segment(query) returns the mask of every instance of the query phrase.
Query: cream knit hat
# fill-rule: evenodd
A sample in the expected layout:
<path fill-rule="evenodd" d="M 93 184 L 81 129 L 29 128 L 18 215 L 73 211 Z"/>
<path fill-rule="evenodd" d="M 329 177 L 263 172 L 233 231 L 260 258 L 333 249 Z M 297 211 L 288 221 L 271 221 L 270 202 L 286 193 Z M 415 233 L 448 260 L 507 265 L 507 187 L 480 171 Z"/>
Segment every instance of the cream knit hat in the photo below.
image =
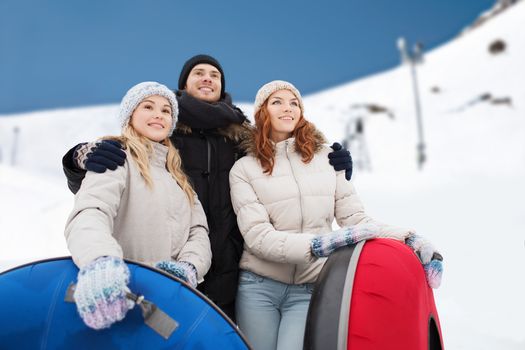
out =
<path fill-rule="evenodd" d="M 262 86 L 258 91 L 256 95 L 254 106 L 254 115 L 259 111 L 262 106 L 269 97 L 273 93 L 280 90 L 288 90 L 292 92 L 296 96 L 299 101 L 300 107 L 304 113 L 304 106 L 302 100 L 301 94 L 295 87 L 295 86 L 288 82 L 280 80 L 274 80 Z"/>
<path fill-rule="evenodd" d="M 123 128 L 127 125 L 132 114 L 138 105 L 147 97 L 157 95 L 164 97 L 168 100 L 172 108 L 172 117 L 173 119 L 170 131 L 168 136 L 171 136 L 175 128 L 178 114 L 178 104 L 174 93 L 167 87 L 157 82 L 142 82 L 129 89 L 121 102 L 118 117 Z"/>

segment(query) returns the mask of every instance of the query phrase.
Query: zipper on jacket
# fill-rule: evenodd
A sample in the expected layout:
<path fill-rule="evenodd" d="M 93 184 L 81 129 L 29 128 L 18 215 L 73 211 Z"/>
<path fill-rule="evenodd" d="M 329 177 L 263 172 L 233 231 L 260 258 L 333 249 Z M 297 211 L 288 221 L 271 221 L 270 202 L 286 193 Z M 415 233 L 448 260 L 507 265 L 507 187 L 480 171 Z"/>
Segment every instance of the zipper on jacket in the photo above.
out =
<path fill-rule="evenodd" d="M 297 178 L 295 172 L 288 154 L 288 146 L 289 142 L 287 139 L 285 142 L 285 151 L 287 159 L 289 162 L 293 177 L 294 177 L 299 193 L 300 201 L 301 221 L 301 226 L 300 233 L 302 233 L 304 224 L 303 215 L 302 195 L 300 187 L 297 181 Z M 297 266 L 297 264 L 294 264 L 294 269 L 292 277 L 292 284 L 295 284 L 295 277 Z"/>
<path fill-rule="evenodd" d="M 207 177 L 208 185 L 210 181 L 211 167 L 211 145 L 209 140 L 206 136 L 207 148 L 207 167 L 208 179 Z"/>
<path fill-rule="evenodd" d="M 202 129 L 199 132 L 201 138 L 205 140 L 206 141 L 207 157 L 207 169 L 202 172 L 201 174 L 202 176 L 207 178 L 208 187 L 210 183 L 211 165 L 211 144 L 208 137 L 207 136 Z"/>

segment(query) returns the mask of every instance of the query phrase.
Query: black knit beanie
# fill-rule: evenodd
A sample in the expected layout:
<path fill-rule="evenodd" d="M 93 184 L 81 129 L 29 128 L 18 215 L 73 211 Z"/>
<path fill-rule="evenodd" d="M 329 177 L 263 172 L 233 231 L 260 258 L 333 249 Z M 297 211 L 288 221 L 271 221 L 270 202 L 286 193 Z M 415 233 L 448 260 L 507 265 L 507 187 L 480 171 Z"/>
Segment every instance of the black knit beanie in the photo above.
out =
<path fill-rule="evenodd" d="M 218 61 L 214 58 L 208 55 L 201 54 L 192 57 L 186 61 L 182 69 L 179 77 L 178 86 L 179 91 L 184 89 L 189 75 L 192 69 L 197 65 L 202 63 L 209 64 L 213 66 L 218 69 L 221 74 L 221 92 L 220 99 L 224 98 L 225 88 L 225 82 L 224 73 L 222 68 Z"/>

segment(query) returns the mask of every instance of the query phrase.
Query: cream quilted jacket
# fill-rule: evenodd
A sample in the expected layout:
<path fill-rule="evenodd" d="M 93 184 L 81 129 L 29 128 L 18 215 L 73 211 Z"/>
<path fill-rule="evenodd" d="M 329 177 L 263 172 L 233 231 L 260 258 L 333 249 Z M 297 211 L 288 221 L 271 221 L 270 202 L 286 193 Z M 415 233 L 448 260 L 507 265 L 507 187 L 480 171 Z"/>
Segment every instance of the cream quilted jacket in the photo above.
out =
<path fill-rule="evenodd" d="M 186 195 L 165 167 L 166 163 L 167 147 L 155 142 L 154 153 L 150 158 L 150 171 L 153 182 L 153 189 L 148 188 L 129 152 L 125 165 L 101 174 L 87 172 L 80 189 L 76 195 L 74 208 L 67 221 L 65 231 L 68 247 L 77 266 L 83 267 L 94 259 L 101 256 L 113 256 L 126 258 L 152 265 L 162 260 L 182 260 L 190 262 L 196 267 L 200 281 L 211 265 L 211 251 L 206 218 L 201 204 L 195 195 L 195 204 L 191 206 Z"/>
<path fill-rule="evenodd" d="M 306 164 L 302 162 L 300 154 L 295 151 L 293 138 L 275 144 L 276 152 L 274 169 L 272 175 L 265 174 L 257 159 L 250 153 L 236 162 L 230 173 L 231 195 L 240 230 L 245 240 L 243 253 L 240 263 L 241 268 L 284 283 L 292 284 L 311 283 L 315 281 L 326 259 L 316 257 L 311 253 L 310 240 L 317 235 L 332 232 L 332 223 L 335 217 L 339 226 L 344 227 L 372 221 L 365 213 L 363 206 L 351 182 L 346 181 L 344 171 L 336 172 L 328 161 L 328 153 L 333 150 L 321 144 L 323 136 L 318 136 L 318 147 L 314 157 L 310 163 Z M 412 231 L 388 226 L 374 221 L 381 228 L 380 236 L 402 240 Z"/>

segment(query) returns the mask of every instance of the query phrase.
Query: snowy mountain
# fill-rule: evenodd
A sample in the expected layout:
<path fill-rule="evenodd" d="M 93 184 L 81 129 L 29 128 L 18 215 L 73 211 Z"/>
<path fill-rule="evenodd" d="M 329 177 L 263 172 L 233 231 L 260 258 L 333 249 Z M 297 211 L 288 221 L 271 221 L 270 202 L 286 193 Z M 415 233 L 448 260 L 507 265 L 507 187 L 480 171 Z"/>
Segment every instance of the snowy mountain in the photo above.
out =
<path fill-rule="evenodd" d="M 524 40 L 525 2 L 519 1 L 490 19 L 425 55 L 422 63 L 416 66 L 421 104 L 427 160 L 420 171 L 417 165 L 417 130 L 410 67 L 406 65 L 305 97 L 306 116 L 318 126 L 331 141 L 348 141 L 356 164 L 353 180 L 369 214 L 382 221 L 397 225 L 413 227 L 437 246 L 445 257 L 445 272 L 442 286 L 435 293 L 442 324 L 445 344 L 447 349 L 525 349 L 525 338 L 523 318 L 525 287 L 525 218 L 522 201 L 525 196 L 525 82 L 525 44 Z M 68 254 L 63 239 L 63 226 L 72 207 L 73 196 L 68 192 L 61 168 L 61 158 L 67 149 L 79 142 L 119 132 L 116 114 L 118 105 L 38 112 L 3 116 L 0 121 L 0 271 L 22 262 L 45 257 Z M 240 103 L 248 116 L 252 111 L 252 104 Z M 498 40 L 505 44 L 492 46 Z"/>
<path fill-rule="evenodd" d="M 472 30 L 482 25 L 489 20 L 497 16 L 501 13 L 522 0 L 497 0 L 493 6 L 488 10 L 484 12 L 471 24 L 465 28 L 465 32 Z"/>

